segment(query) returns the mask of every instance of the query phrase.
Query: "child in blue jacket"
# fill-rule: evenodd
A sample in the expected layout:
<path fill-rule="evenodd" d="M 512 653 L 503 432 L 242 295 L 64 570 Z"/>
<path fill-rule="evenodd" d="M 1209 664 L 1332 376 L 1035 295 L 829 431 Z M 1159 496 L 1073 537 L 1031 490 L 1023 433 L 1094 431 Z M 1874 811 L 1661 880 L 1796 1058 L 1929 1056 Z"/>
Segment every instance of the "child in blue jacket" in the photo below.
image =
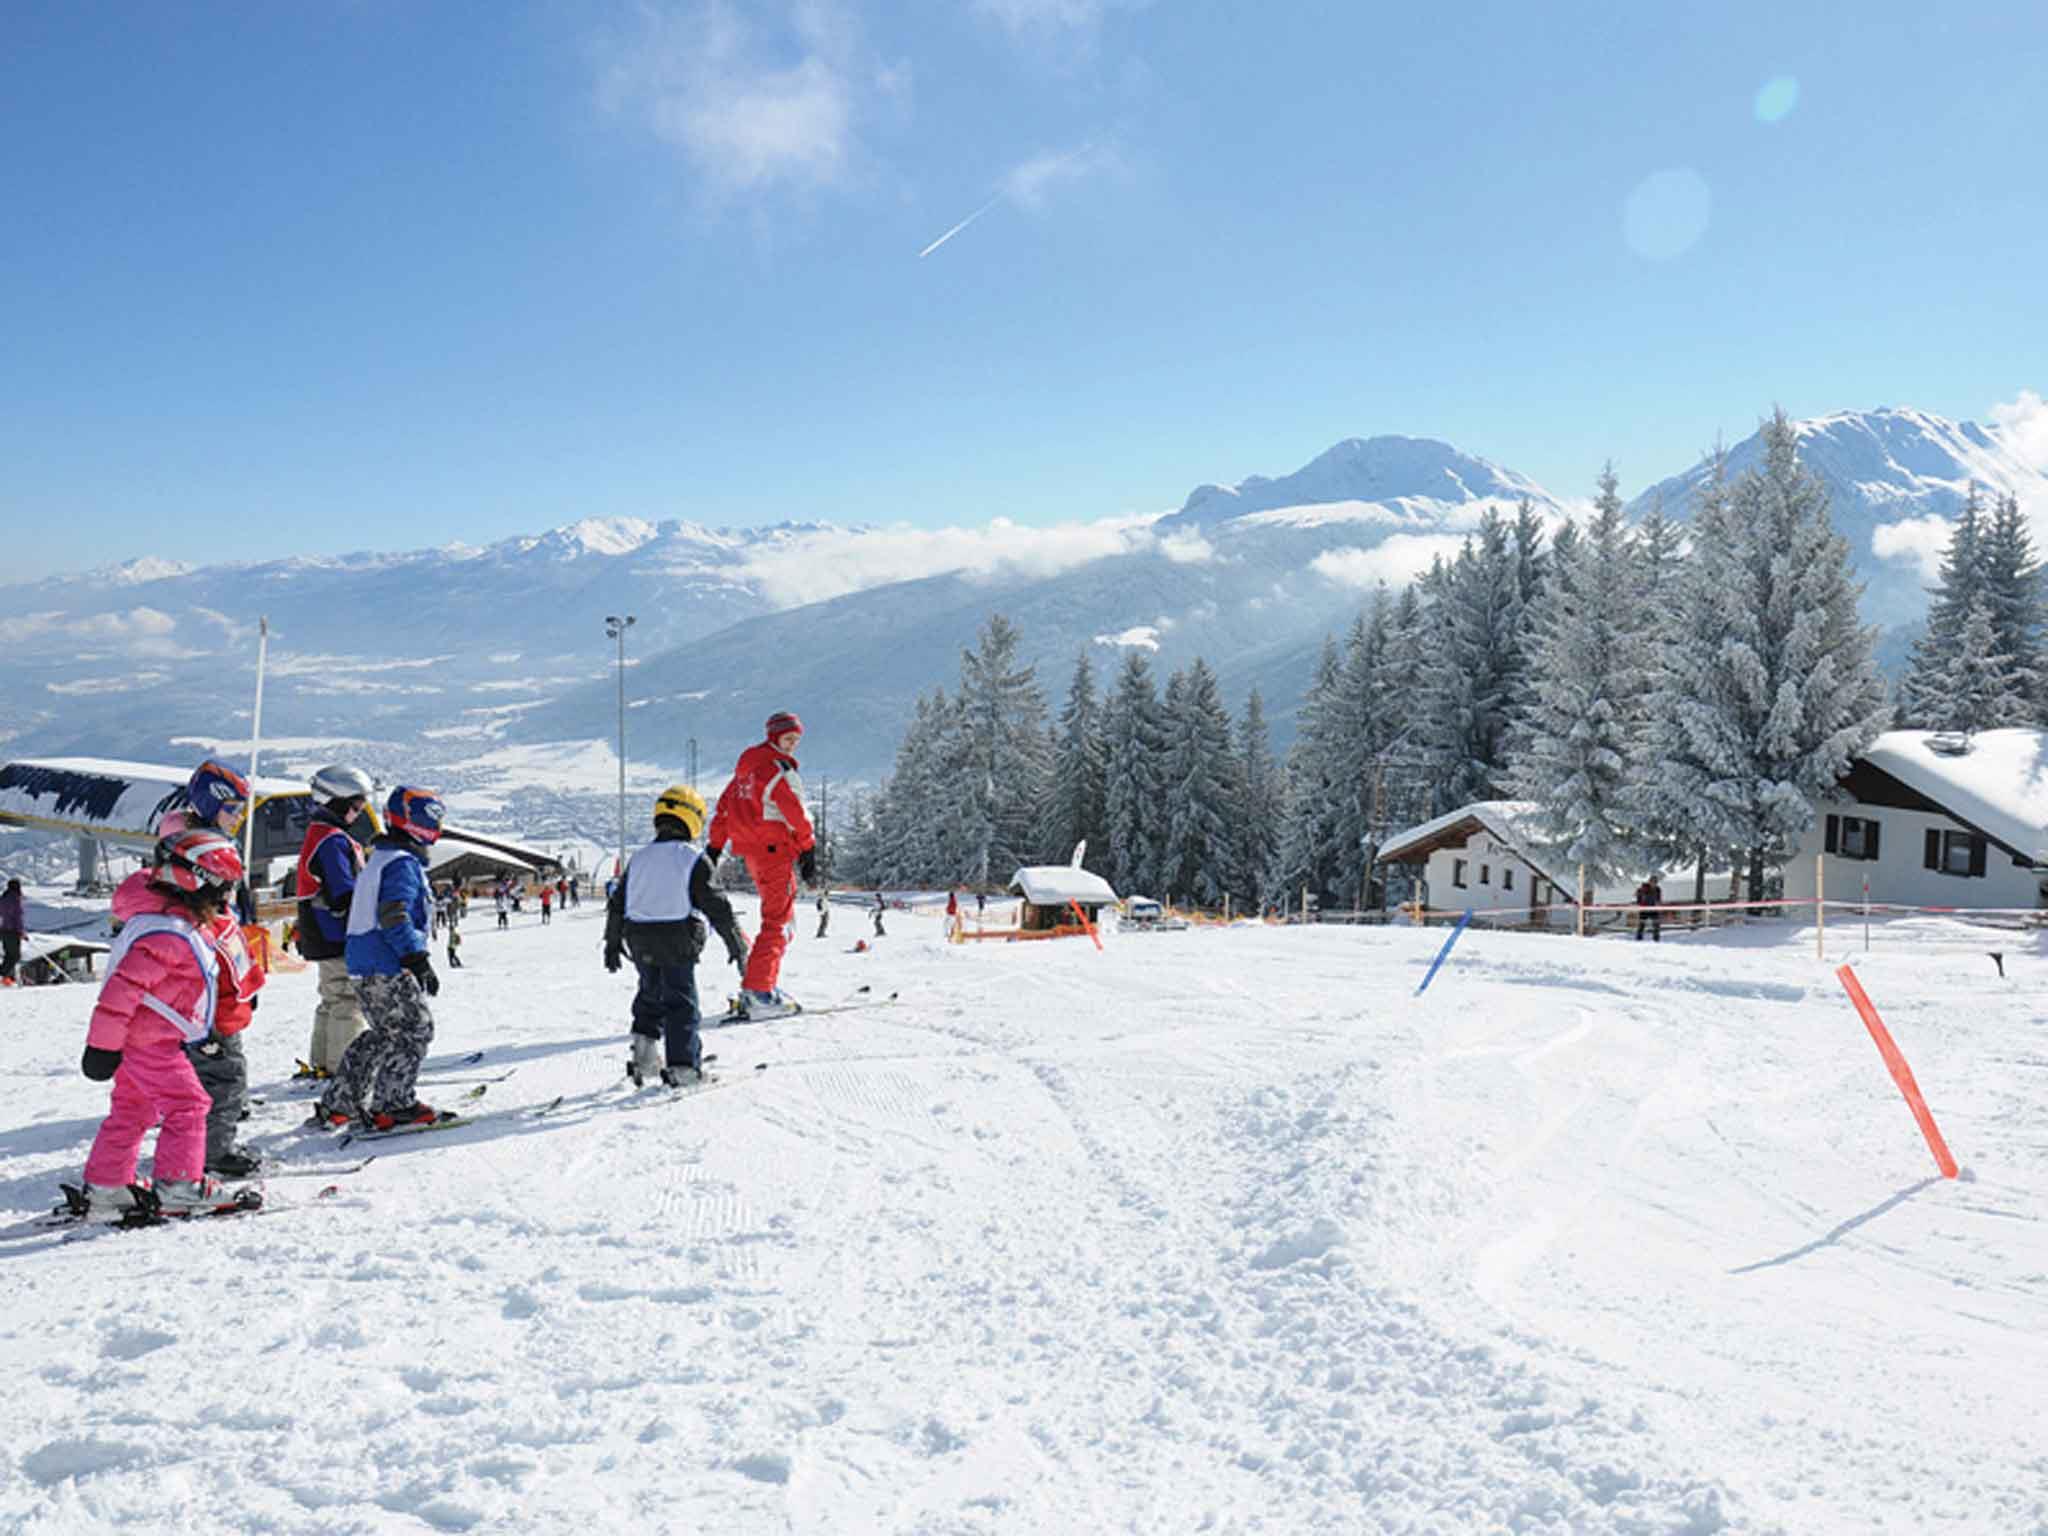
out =
<path fill-rule="evenodd" d="M 336 1127 L 354 1118 L 377 1130 L 438 1119 L 439 1111 L 416 1100 L 417 1075 L 435 1029 L 426 999 L 439 993 L 439 982 L 429 958 L 430 899 L 425 862 L 427 848 L 440 837 L 444 806 L 430 790 L 399 786 L 386 802 L 386 833 L 377 839 L 356 883 L 347 924 L 346 955 L 350 980 L 369 1025 L 349 1046 L 314 1113 L 315 1122 Z"/>

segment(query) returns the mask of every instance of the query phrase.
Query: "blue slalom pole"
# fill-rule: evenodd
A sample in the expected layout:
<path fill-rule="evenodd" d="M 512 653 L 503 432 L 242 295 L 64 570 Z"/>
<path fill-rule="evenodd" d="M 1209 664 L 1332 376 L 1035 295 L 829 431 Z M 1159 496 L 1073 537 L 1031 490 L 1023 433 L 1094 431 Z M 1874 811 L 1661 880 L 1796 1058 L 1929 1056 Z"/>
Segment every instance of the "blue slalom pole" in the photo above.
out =
<path fill-rule="evenodd" d="M 1472 918 L 1474 910 L 1468 908 L 1446 939 L 1417 990 L 1418 997 L 1426 990 Z"/>

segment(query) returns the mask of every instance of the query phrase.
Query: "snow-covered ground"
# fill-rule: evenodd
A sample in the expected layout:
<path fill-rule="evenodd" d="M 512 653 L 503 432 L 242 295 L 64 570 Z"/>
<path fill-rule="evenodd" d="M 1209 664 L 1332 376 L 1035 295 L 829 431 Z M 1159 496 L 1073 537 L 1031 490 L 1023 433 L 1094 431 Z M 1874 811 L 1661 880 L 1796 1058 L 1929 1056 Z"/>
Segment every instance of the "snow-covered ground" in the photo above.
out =
<path fill-rule="evenodd" d="M 629 981 L 600 970 L 595 909 L 541 927 L 477 924 L 438 1002 L 438 1058 L 485 1048 L 494 1109 L 567 1098 L 561 1111 L 390 1142 L 330 1200 L 310 1178 L 273 1181 L 265 1215 L 61 1243 L 47 1232 L 0 1241 L 0 1329 L 9 1399 L 0 1469 L 0 1528 L 28 1531 L 1329 1532 L 2048 1532 L 2048 1050 L 2038 1001 L 2048 965 L 2032 941 L 1935 920 L 1832 933 L 1826 966 L 1806 933 L 1762 930 L 1654 945 L 1471 932 L 1423 997 L 1414 993 L 1443 931 L 1237 928 L 1027 945 L 944 946 L 936 916 L 891 912 L 887 939 L 843 911 L 823 942 L 803 916 L 784 981 L 816 1005 L 870 985 L 893 1006 L 708 1033 L 732 1087 L 669 1104 L 617 1089 Z M 0 994 L 0 1196 L 25 1218 L 78 1168 L 107 1096 L 76 1074 L 90 992 Z M 247 1039 L 260 1107 L 251 1140 L 290 1158 L 316 1155 L 278 1091 L 308 1032 L 310 975 L 278 976 Z M 1966 1172 L 1945 1182 L 1831 970 L 1853 959 Z"/>

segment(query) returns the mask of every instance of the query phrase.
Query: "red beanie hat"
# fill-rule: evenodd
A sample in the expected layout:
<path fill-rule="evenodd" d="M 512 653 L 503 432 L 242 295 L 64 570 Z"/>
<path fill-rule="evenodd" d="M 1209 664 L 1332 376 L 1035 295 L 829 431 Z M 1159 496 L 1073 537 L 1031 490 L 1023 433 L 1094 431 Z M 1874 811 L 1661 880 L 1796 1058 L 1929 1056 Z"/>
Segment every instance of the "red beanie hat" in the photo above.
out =
<path fill-rule="evenodd" d="M 766 738 L 771 741 L 781 735 L 791 731 L 802 733 L 804 728 L 800 719 L 795 713 L 787 711 L 778 711 L 770 716 L 766 722 L 765 733 Z"/>

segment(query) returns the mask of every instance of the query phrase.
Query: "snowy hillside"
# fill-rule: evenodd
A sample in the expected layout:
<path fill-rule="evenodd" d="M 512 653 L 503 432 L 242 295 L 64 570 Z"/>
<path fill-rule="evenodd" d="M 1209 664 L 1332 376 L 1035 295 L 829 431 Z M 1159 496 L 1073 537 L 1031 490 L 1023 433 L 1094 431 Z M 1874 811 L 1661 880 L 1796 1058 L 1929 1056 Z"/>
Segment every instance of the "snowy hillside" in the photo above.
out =
<path fill-rule="evenodd" d="M 811 1002 L 900 991 L 894 1005 L 709 1034 L 731 1086 L 672 1105 L 618 1086 L 628 983 L 601 973 L 590 908 L 545 928 L 476 929 L 436 1005 L 442 1063 L 431 1098 L 483 1074 L 497 1119 L 384 1144 L 359 1174 L 270 1181 L 275 1211 L 181 1229 L 58 1240 L 10 1226 L 0 1245 L 12 1403 L 0 1469 L 0 1526 L 29 1533 L 212 1530 L 1038 1533 L 1059 1531 L 2033 1533 L 2048 1531 L 2048 1233 L 2036 1007 L 2048 966 L 2034 942 L 1930 920 L 1837 934 L 1910 1060 L 1966 1175 L 1945 1183 L 1808 931 L 1635 944 L 1470 933 L 1423 997 L 1413 995 L 1442 931 L 1242 928 L 1028 946 L 942 946 L 934 918 L 898 913 L 870 954 L 849 954 L 857 916 L 794 946 L 783 979 Z M 0 1137 L 0 1197 L 19 1223 L 76 1172 L 107 1097 L 76 1074 L 90 992 L 0 992 L 0 1067 L 14 1111 Z M 292 1163 L 335 1162 L 283 1084 L 313 1003 L 303 975 L 277 977 L 250 1033 L 256 1144 Z"/>
<path fill-rule="evenodd" d="M 1833 526 L 1849 540 L 1852 558 L 1867 588 L 1862 611 L 1871 622 L 1890 625 L 1919 621 L 1952 518 L 1976 482 L 1988 499 L 2011 493 L 2039 516 L 2048 517 L 2048 463 L 2035 463 L 2028 449 L 1999 428 L 1954 421 L 1910 408 L 1841 413 L 1795 423 L 1802 461 L 1829 486 Z M 1693 498 L 1710 474 L 1705 460 L 1683 473 L 1652 486 L 1629 504 L 1631 518 L 1638 518 L 1659 498 L 1672 515 L 1690 517 Z M 1726 460 L 1731 480 L 1761 461 L 1760 432 L 1731 447 Z"/>

